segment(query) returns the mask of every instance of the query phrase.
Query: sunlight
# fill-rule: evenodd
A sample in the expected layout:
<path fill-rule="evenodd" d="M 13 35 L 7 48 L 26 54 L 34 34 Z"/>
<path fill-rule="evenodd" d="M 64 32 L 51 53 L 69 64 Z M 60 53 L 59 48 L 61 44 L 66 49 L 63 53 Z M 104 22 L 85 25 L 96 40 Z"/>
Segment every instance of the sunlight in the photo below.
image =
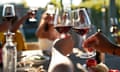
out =
<path fill-rule="evenodd" d="M 0 0 L 0 6 L 1 4 L 10 3 L 17 3 L 18 4 L 23 2 L 23 0 Z"/>
<path fill-rule="evenodd" d="M 26 2 L 27 6 L 29 7 L 33 6 L 31 7 L 40 7 L 44 8 L 49 1 L 50 3 L 50 0 L 41 0 L 43 1 L 39 0 L 0 0 L 0 5 L 6 3 L 14 3 L 19 4 L 25 2 Z M 71 1 L 72 1 L 72 4 L 78 6 L 82 0 L 68 0 L 63 0 L 63 5 L 70 5 L 71 3 Z"/>
<path fill-rule="evenodd" d="M 43 1 L 37 0 L 26 0 L 28 8 L 29 7 L 40 7 L 44 8 L 49 1 L 50 3 L 50 0 L 41 0 Z M 33 5 L 33 3 L 34 3 L 34 4 Z"/>
<path fill-rule="evenodd" d="M 83 1 L 81 0 L 72 0 L 72 4 L 76 6 L 81 5 L 79 4 Z"/>
<path fill-rule="evenodd" d="M 81 0 L 63 0 L 63 5 L 70 5 L 72 1 L 73 6 L 74 5 L 77 6 L 83 1 Z"/>
<path fill-rule="evenodd" d="M 50 3 L 50 0 L 41 0 L 43 1 L 39 0 L 0 0 L 0 5 L 7 3 L 13 3 L 20 4 L 24 2 L 26 2 L 28 8 L 29 7 L 40 7 L 44 8 L 49 1 Z"/>

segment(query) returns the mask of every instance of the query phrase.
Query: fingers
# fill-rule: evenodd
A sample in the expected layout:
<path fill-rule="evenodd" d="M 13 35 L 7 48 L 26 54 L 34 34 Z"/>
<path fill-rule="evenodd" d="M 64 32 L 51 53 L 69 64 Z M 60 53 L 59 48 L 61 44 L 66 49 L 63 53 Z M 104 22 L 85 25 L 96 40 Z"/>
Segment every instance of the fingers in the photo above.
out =
<path fill-rule="evenodd" d="M 96 36 L 100 33 L 98 32 L 97 32 L 84 41 L 82 46 L 85 48 L 95 48 L 99 42 L 97 39 L 97 37 Z"/>
<path fill-rule="evenodd" d="M 54 15 L 51 15 L 45 12 L 42 16 L 42 20 L 43 19 L 49 24 L 53 24 L 54 19 Z"/>
<path fill-rule="evenodd" d="M 69 37 L 61 39 L 56 42 L 54 47 L 58 50 L 63 54 L 66 55 L 72 52 L 72 50 L 74 46 L 74 42 L 71 36 L 69 36 Z"/>

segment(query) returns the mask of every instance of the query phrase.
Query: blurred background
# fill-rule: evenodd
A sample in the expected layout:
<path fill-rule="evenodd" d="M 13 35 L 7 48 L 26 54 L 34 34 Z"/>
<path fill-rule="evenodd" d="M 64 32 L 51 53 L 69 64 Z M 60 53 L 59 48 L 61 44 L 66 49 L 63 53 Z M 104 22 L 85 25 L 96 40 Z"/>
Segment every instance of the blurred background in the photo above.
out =
<path fill-rule="evenodd" d="M 3 4 L 8 3 L 12 3 L 16 5 L 16 14 L 20 17 L 21 17 L 28 11 L 30 7 L 36 7 L 38 9 L 37 12 L 36 17 L 37 21 L 33 22 L 31 22 L 27 20 L 24 23 L 21 27 L 22 28 L 20 28 L 23 33 L 24 37 L 25 35 L 26 42 L 37 42 L 38 40 L 36 36 L 35 37 L 35 32 L 38 26 L 39 22 L 41 18 L 42 13 L 45 11 L 45 8 L 48 3 L 51 2 L 55 4 L 62 10 L 63 10 L 64 6 L 68 6 L 72 9 L 71 10 L 77 9 L 75 8 L 85 7 L 87 8 L 90 16 L 92 20 L 92 24 L 98 29 L 100 29 L 106 34 L 109 39 L 111 39 L 112 42 L 119 45 L 120 43 L 120 41 L 118 41 L 118 38 L 120 38 L 120 0 L 0 0 L 0 22 L 2 22 L 2 12 Z M 108 64 L 110 68 L 116 68 L 120 69 L 120 57 L 114 56 L 110 56 L 112 55 L 108 56 L 107 56 L 106 60 L 106 64 Z M 114 28 L 113 26 L 112 28 L 113 24 L 115 27 L 115 31 L 116 30 L 118 31 L 114 33 L 114 30 L 112 33 L 111 29 Z M 113 63 L 110 62 L 112 61 Z"/>

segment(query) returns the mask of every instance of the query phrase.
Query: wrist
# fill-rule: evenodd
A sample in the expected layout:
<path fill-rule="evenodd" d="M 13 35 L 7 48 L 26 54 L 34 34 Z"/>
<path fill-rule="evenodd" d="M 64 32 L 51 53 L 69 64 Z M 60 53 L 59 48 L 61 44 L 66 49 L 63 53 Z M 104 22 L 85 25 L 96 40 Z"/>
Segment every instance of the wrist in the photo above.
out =
<path fill-rule="evenodd" d="M 112 47 L 110 48 L 111 50 L 111 54 L 116 55 L 118 54 L 117 51 L 119 52 L 119 49 L 120 47 L 114 44 L 110 46 Z"/>
<path fill-rule="evenodd" d="M 27 19 L 29 16 L 27 14 L 22 17 L 25 19 Z"/>
<path fill-rule="evenodd" d="M 116 45 L 113 45 L 112 48 L 113 51 L 112 52 L 113 55 L 117 55 L 117 49 L 119 52 L 118 48 L 120 48 Z"/>

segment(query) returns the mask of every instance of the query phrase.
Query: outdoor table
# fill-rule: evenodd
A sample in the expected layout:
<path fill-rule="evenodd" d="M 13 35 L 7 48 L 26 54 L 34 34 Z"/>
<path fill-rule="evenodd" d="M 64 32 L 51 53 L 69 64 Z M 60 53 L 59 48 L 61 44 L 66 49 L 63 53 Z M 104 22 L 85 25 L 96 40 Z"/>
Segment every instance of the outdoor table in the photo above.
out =
<path fill-rule="evenodd" d="M 43 69 L 46 70 L 42 72 L 47 72 L 50 60 L 50 57 L 48 56 L 44 56 L 44 53 L 43 55 L 41 50 L 27 50 L 25 51 L 18 52 L 17 62 L 18 60 L 17 65 L 17 72 L 28 72 L 26 71 L 25 70 L 26 66 L 18 66 L 18 65 L 20 62 L 23 57 L 24 59 L 24 57 L 29 55 L 30 56 L 40 55 L 44 57 L 46 58 L 42 60 L 31 60 L 33 63 L 32 67 L 29 68 L 33 69 L 37 69 L 36 70 L 35 72 L 38 72 L 39 69 Z M 2 68 L 0 66 L 0 72 L 2 72 Z M 26 59 L 26 61 L 27 61 L 27 60 Z M 39 72 L 40 72 L 40 71 L 39 70 Z"/>

